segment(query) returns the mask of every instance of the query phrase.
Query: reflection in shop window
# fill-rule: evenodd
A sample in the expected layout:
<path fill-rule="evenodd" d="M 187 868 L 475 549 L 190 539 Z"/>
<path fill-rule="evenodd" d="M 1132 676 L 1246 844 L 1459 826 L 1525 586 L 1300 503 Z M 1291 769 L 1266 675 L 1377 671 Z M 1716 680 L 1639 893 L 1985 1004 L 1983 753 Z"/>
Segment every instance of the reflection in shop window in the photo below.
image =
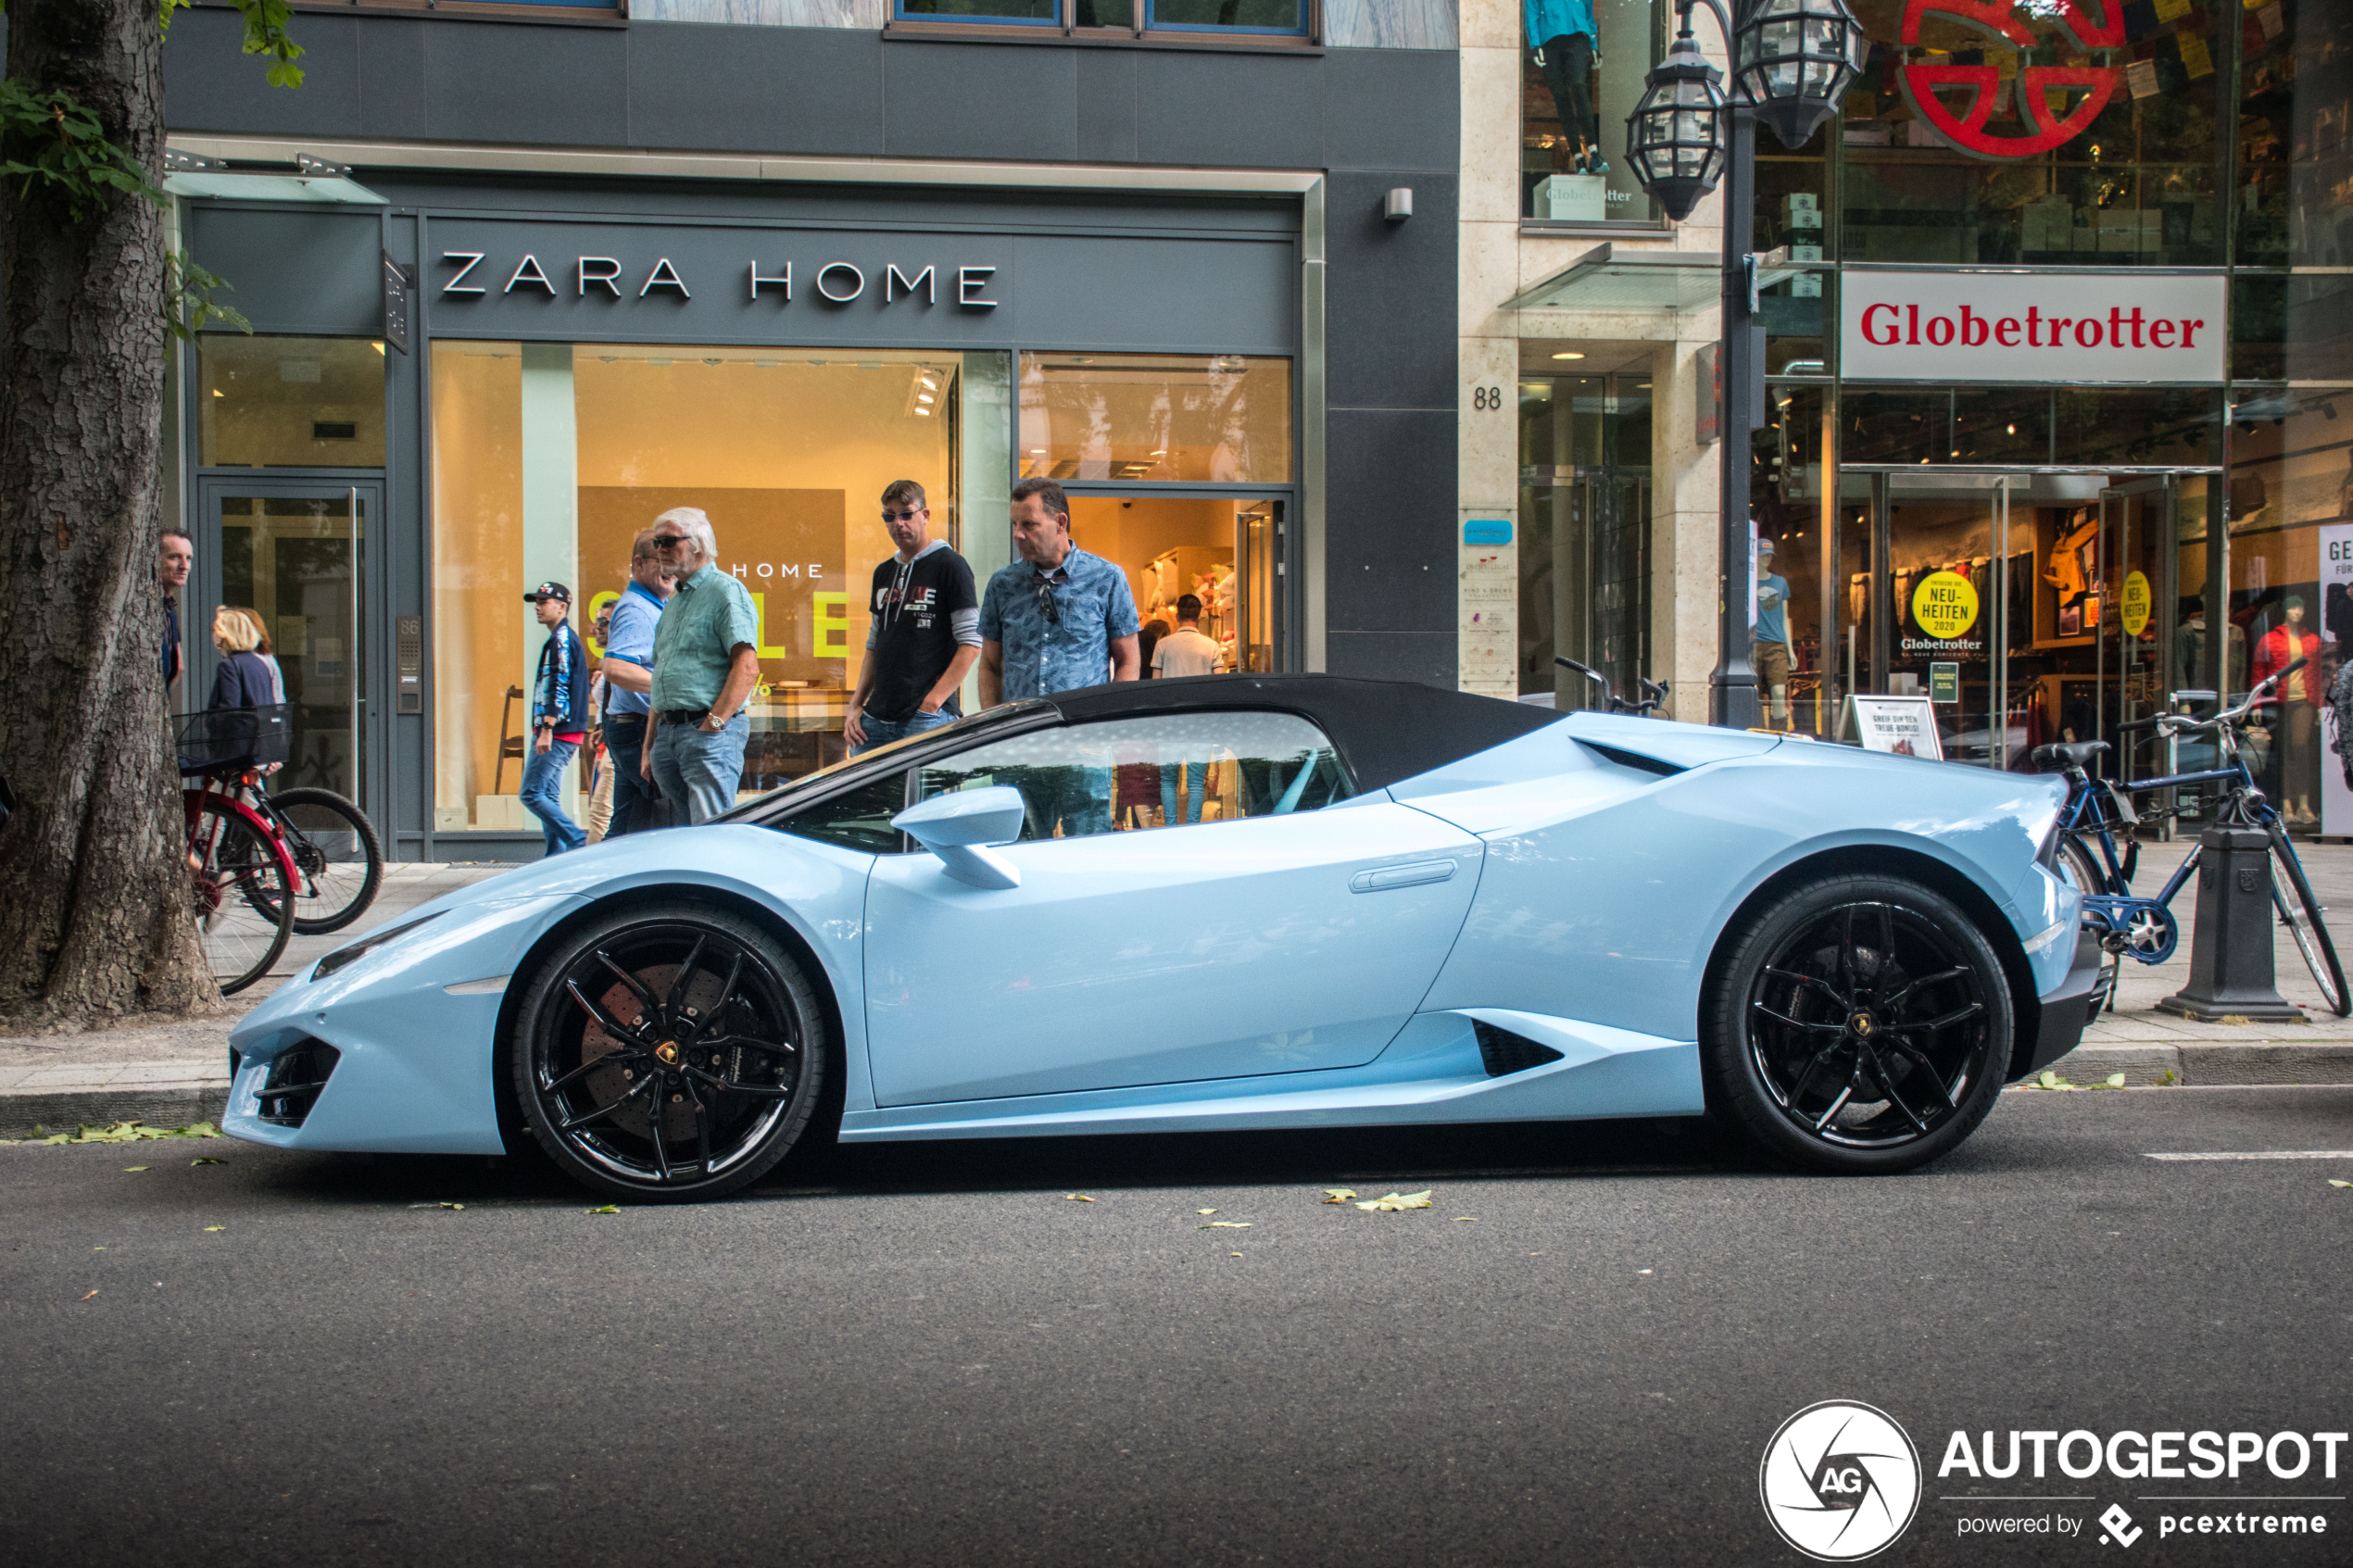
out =
<path fill-rule="evenodd" d="M 1839 129 L 1845 149 L 1840 252 L 1847 261 L 2127 265 L 2219 265 L 2223 261 L 2222 136 L 2230 59 L 2224 30 L 2240 26 L 2241 8 L 2168 4 L 1985 6 L 1994 23 L 1971 19 L 1972 7 L 1927 0 L 1856 0 L 1854 8 L 1874 44 L 1868 68 L 1845 101 Z"/>
<path fill-rule="evenodd" d="M 204 333 L 200 340 L 196 429 L 199 466 L 381 468 L 385 462 L 384 406 L 385 348 L 381 340 Z"/>
<path fill-rule="evenodd" d="M 1659 210 L 1641 190 L 1623 154 L 1625 120 L 1642 94 L 1644 77 L 1659 56 L 1669 6 L 1648 0 L 1522 0 L 1521 120 L 1523 216 L 1541 220 L 1656 222 Z"/>
<path fill-rule="evenodd" d="M 1275 668 L 1275 586 L 1269 562 L 1280 524 L 1280 503 L 1275 501 L 1142 495 L 1135 497 L 1072 496 L 1071 526 L 1076 544 L 1120 568 L 1128 580 L 1139 615 L 1144 678 L 1152 679 L 1156 645 L 1180 629 L 1182 600 L 1189 595 L 1200 602 L 1196 630 L 1217 646 L 1215 672 L 1265 671 Z"/>
<path fill-rule="evenodd" d="M 1021 792 L 1026 811 L 1023 841 L 1209 823 L 1315 809 L 1346 797 L 1350 786 L 1334 748 L 1315 725 L 1293 715 L 1259 711 L 1159 715 L 1032 733 L 976 748 L 918 772 L 917 799 L 954 791 L 1005 784 Z"/>
<path fill-rule="evenodd" d="M 1290 360 L 1269 356 L 1023 355 L 1020 396 L 1021 475 L 1082 482 L 1287 483 L 1292 476 Z"/>
<path fill-rule="evenodd" d="M 843 706 L 867 632 L 866 576 L 893 548 L 879 516 L 879 493 L 893 479 L 913 479 L 929 493 L 934 535 L 956 544 L 961 523 L 954 469 L 963 357 L 893 350 L 806 350 L 438 341 L 433 347 L 436 828 L 527 830 L 518 797 L 532 663 L 543 636 L 520 596 L 530 583 L 551 579 L 573 586 L 579 628 L 624 590 L 633 535 L 670 507 L 697 506 L 709 514 L 720 546 L 719 567 L 742 580 L 760 612 L 761 683 L 750 707 L 753 728 L 741 788 L 752 792 L 786 784 L 841 757 Z"/>

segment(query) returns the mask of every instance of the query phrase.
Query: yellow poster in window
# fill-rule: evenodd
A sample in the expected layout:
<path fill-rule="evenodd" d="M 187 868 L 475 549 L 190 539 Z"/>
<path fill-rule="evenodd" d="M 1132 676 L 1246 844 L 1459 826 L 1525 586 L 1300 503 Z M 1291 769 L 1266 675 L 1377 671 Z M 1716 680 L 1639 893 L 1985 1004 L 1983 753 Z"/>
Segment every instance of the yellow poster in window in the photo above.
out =
<path fill-rule="evenodd" d="M 2138 571 L 2129 571 L 2122 585 L 2120 608 L 2123 629 L 2128 635 L 2137 637 L 2143 633 L 2150 617 L 2152 599 L 2151 586 L 2147 578 Z"/>
<path fill-rule="evenodd" d="M 1938 571 L 1923 578 L 1914 590 L 1912 600 L 1913 620 L 1927 636 L 1940 641 L 1952 640 L 1968 633 L 1979 615 L 1979 599 L 1976 590 L 1966 577 L 1949 571 Z"/>
<path fill-rule="evenodd" d="M 2188 15 L 2191 9 L 2190 0 L 2155 0 L 2155 13 L 2160 22 L 2177 20 Z"/>
<path fill-rule="evenodd" d="M 2184 34 L 2178 37 L 2177 42 L 2186 76 L 2193 81 L 2213 73 L 2213 67 L 2209 53 L 2204 41 L 2196 36 Z"/>

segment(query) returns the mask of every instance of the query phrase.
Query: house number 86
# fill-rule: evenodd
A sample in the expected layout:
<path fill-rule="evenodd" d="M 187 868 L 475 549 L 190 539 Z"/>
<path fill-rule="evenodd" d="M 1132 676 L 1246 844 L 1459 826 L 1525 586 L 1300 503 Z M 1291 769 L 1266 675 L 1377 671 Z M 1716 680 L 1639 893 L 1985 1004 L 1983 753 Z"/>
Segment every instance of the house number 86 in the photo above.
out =
<path fill-rule="evenodd" d="M 1500 409 L 1504 406 L 1500 386 L 1480 386 L 1474 389 L 1474 408 L 1480 410 Z"/>

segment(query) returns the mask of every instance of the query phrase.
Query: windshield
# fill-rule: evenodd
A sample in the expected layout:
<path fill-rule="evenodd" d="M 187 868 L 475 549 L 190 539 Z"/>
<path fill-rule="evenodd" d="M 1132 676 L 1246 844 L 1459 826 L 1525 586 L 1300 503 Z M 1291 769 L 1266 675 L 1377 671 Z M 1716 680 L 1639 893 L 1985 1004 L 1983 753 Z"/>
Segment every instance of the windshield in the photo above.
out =
<path fill-rule="evenodd" d="M 889 771 L 893 759 L 919 746 L 927 751 L 937 748 L 935 743 L 968 744 L 973 738 L 1055 709 L 1041 699 L 1028 699 L 1001 705 L 938 727 L 868 748 L 824 766 L 779 788 L 744 801 L 713 821 L 734 821 L 768 813 L 769 809 L 807 794 L 822 793 L 831 784 L 851 775 Z"/>

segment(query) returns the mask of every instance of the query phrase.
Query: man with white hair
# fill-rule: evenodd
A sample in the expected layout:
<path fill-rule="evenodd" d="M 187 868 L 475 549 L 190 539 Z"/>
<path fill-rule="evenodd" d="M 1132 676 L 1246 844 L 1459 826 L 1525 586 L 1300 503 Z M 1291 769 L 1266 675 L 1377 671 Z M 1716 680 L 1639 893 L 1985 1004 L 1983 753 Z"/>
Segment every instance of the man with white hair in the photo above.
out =
<path fill-rule="evenodd" d="M 677 585 L 655 633 L 649 715 L 639 776 L 653 779 L 674 808 L 683 804 L 689 824 L 700 825 L 732 807 L 738 788 L 749 735 L 749 717 L 741 711 L 758 682 L 758 612 L 746 587 L 716 566 L 716 537 L 703 510 L 678 507 L 658 516 L 651 527 L 651 541 Z"/>

